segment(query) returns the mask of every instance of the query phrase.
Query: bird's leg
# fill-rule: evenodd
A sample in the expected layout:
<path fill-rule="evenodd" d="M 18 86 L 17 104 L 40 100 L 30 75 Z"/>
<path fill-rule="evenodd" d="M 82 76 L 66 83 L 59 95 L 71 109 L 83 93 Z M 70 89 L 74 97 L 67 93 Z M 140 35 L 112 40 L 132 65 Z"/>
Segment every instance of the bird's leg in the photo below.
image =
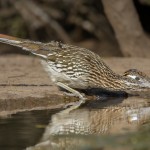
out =
<path fill-rule="evenodd" d="M 72 95 L 75 96 L 79 97 L 80 100 L 77 102 L 70 103 L 65 106 L 65 108 L 71 105 L 72 105 L 72 108 L 70 109 L 74 109 L 78 108 L 81 104 L 85 103 L 85 99 L 86 99 L 81 93 L 71 88 L 65 84 L 60 82 L 55 83 L 60 87 L 68 91 L 72 94 L 71 97 Z"/>
<path fill-rule="evenodd" d="M 56 84 L 60 87 L 66 90 L 72 94 L 67 94 L 71 96 L 71 95 L 74 96 L 79 97 L 81 99 L 85 99 L 83 95 L 79 92 L 71 88 L 65 84 L 61 82 L 57 82 Z"/>

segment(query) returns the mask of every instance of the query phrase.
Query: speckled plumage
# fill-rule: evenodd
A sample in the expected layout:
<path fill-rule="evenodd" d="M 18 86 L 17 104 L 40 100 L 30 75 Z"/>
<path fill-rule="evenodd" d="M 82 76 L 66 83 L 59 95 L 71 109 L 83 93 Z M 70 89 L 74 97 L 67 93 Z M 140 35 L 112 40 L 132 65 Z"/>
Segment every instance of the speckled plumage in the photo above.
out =
<path fill-rule="evenodd" d="M 129 77 L 125 76 L 121 76 L 113 72 L 102 60 L 98 55 L 94 53 L 87 49 L 74 46 L 66 44 L 62 44 L 61 42 L 56 42 L 54 41 L 47 43 L 36 42 L 12 37 L 0 34 L 0 42 L 6 43 L 12 45 L 19 47 L 36 55 L 42 58 L 43 60 L 44 67 L 47 71 L 51 77 L 54 82 L 60 82 L 72 88 L 82 89 L 93 88 L 100 88 L 113 91 L 140 90 L 142 90 L 146 88 L 150 88 L 150 84 L 147 84 L 147 86 L 141 85 L 140 82 Z"/>

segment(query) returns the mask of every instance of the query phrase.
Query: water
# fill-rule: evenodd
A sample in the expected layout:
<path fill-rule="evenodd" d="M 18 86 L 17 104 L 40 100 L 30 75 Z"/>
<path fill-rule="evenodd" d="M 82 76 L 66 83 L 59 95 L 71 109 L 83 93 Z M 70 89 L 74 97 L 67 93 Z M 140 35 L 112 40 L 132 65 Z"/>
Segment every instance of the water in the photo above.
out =
<path fill-rule="evenodd" d="M 29 150 L 68 149 L 93 149 L 119 149 L 124 147 L 121 146 L 126 146 L 124 149 L 149 149 L 150 147 L 149 143 L 150 139 L 150 135 L 147 133 L 150 133 L 150 98 L 130 97 L 125 99 L 120 97 L 121 98 L 106 98 L 102 100 L 97 100 L 88 102 L 84 105 L 78 109 L 70 111 L 58 109 L 52 110 L 42 110 L 26 112 L 18 113 L 7 118 L 0 118 L 0 149 L 5 150 L 21 150 L 26 148 Z"/>

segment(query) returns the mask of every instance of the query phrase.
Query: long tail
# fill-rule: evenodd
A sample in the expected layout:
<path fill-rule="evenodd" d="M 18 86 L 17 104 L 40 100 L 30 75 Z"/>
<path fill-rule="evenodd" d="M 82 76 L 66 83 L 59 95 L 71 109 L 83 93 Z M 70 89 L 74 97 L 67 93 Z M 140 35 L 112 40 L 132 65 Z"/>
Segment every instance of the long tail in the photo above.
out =
<path fill-rule="evenodd" d="M 0 42 L 11 45 L 19 47 L 23 47 L 19 44 L 21 44 L 23 40 L 15 37 L 5 35 L 1 34 L 0 35 Z"/>
<path fill-rule="evenodd" d="M 39 56 L 43 58 L 47 58 L 45 52 L 43 55 L 43 49 L 42 51 L 43 43 L 39 42 L 36 42 L 32 41 L 19 38 L 14 37 L 1 34 L 0 35 L 0 42 L 3 43 L 11 45 L 22 48 L 23 50 L 28 51 L 34 54 L 35 55 Z"/>

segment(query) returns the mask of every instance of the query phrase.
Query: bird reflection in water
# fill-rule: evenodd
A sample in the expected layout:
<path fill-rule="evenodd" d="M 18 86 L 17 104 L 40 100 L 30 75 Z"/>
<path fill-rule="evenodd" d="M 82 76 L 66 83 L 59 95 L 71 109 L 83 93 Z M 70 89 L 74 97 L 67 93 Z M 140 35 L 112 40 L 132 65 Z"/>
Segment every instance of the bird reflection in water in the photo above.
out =
<path fill-rule="evenodd" d="M 115 99 L 113 97 L 103 101 L 98 101 L 100 100 L 90 102 L 85 105 L 81 108 L 70 111 L 69 108 L 62 111 L 58 113 L 53 115 L 51 120 L 45 130 L 40 142 L 36 145 L 32 147 L 27 148 L 27 150 L 34 150 L 45 149 L 43 150 L 52 149 L 76 149 L 81 148 L 83 145 L 86 146 L 92 143 L 89 142 L 93 142 L 93 148 L 95 145 L 95 141 L 100 142 L 101 140 L 98 141 L 91 138 L 89 139 L 85 138 L 86 137 L 92 137 L 92 135 L 100 135 L 98 136 L 107 135 L 113 135 L 125 133 L 128 133 L 132 131 L 136 131 L 141 125 L 147 123 L 150 119 L 150 109 L 149 105 L 150 99 L 143 99 L 139 97 L 131 97 L 124 99 L 120 97 Z M 83 135 L 84 135 L 84 138 L 81 138 Z"/>

